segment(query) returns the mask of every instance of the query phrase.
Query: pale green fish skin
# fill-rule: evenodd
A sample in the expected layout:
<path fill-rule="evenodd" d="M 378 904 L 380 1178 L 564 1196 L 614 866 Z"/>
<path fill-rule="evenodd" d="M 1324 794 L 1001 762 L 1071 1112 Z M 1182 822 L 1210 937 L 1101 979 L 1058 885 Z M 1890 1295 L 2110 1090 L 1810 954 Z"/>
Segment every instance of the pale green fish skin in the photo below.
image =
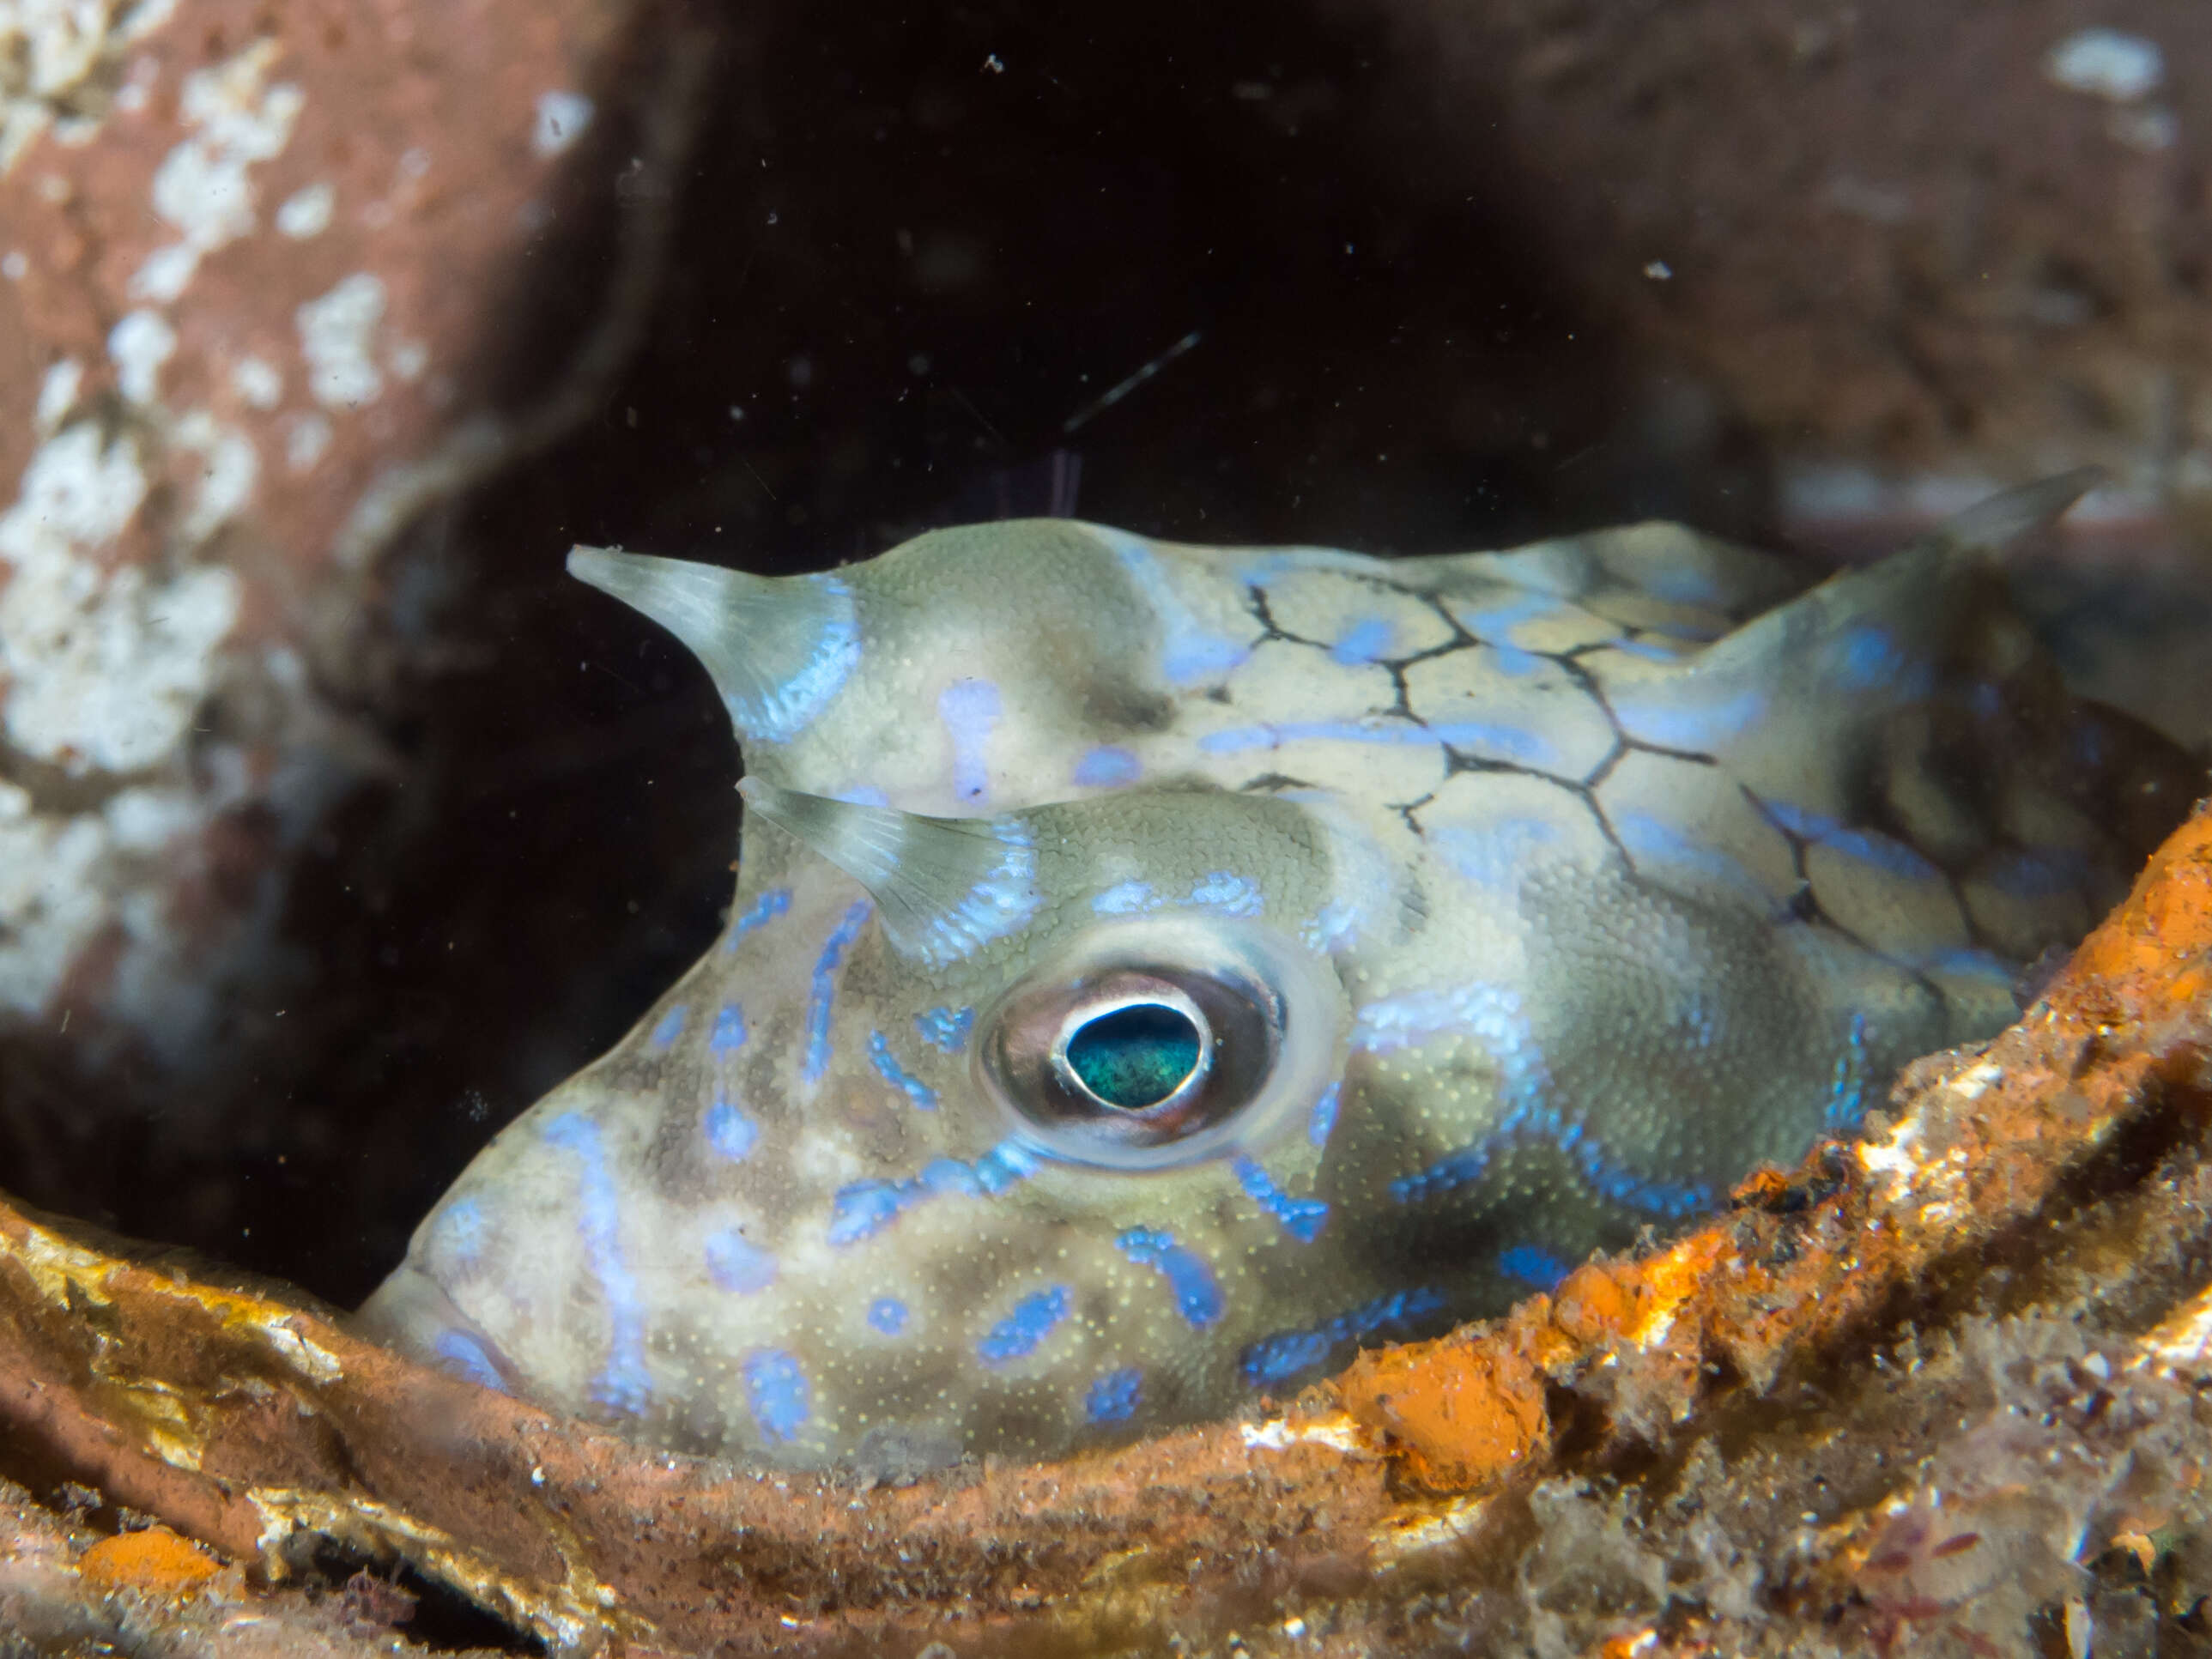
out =
<path fill-rule="evenodd" d="M 505 1128 L 425 1220 L 362 1323 L 399 1347 L 654 1445 L 793 1467 L 931 1465 L 979 1453 L 1044 1457 L 1231 1411 L 1261 1389 L 1287 1394 L 1352 1350 L 1497 1311 L 1589 1255 L 1710 1212 L 1746 1172 L 1852 1126 L 1906 1058 L 1994 1032 L 2014 1016 L 2014 969 L 2084 932 L 2186 804 L 2196 774 L 2153 734 L 2070 699 L 2005 599 L 1991 549 L 2071 495 L 2008 496 L 1952 532 L 1807 593 L 1780 563 L 1666 523 L 1602 531 L 1502 553 L 1382 560 L 1330 550 L 1194 548 L 1058 520 L 936 532 L 831 575 L 776 580 L 580 549 L 573 568 L 671 627 L 708 663 L 738 732 L 752 799 L 726 937 L 611 1050 Z M 1279 999 L 1285 1032 L 1273 1068 L 1220 1086 L 1218 1121 L 1149 1168 L 1106 1166 L 1034 1125 L 984 1066 L 1002 1010 L 1101 953 L 1175 969 L 1228 955 Z"/>

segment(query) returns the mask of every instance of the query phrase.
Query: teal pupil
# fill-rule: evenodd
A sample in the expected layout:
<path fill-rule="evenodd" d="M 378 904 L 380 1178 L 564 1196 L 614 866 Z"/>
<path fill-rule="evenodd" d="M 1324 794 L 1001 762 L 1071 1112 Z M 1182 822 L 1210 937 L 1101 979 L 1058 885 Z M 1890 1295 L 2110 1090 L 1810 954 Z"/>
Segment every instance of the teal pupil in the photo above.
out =
<path fill-rule="evenodd" d="M 1097 1097 L 1115 1107 L 1133 1110 L 1146 1109 L 1170 1096 L 1188 1079 L 1198 1063 L 1201 1040 L 1194 1023 L 1177 1010 L 1155 1004 L 1139 1004 L 1103 1015 L 1084 1024 L 1068 1040 L 1065 1054 L 1069 1066 Z"/>

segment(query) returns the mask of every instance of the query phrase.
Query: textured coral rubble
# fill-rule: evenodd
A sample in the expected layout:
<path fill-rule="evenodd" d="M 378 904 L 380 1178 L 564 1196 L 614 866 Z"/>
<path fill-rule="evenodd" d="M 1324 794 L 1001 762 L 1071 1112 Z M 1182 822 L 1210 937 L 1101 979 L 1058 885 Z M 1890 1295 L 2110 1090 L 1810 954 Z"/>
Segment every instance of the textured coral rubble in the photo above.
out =
<path fill-rule="evenodd" d="M 1922 1061 L 1863 1145 L 1820 1148 L 1795 1174 L 1754 1176 L 1728 1217 L 1632 1260 L 1591 1264 L 1504 1319 L 1436 1343 L 1376 1353 L 1290 1407 L 1052 1467 L 983 1467 L 873 1490 L 653 1455 L 362 1346 L 299 1299 L 210 1281 L 23 1212 L 0 1213 L 0 1413 L 9 1472 L 40 1487 L 78 1480 L 276 1578 L 318 1534 L 409 1564 L 563 1648 L 654 1652 L 1036 1651 L 1242 1645 L 1246 1651 L 1418 1651 L 1444 1643 L 1647 1652 L 1844 1650 L 1898 1641 L 2003 1653 L 2100 1638 L 2096 1652 L 2212 1647 L 2196 1597 L 2212 1591 L 2212 1523 L 2196 1472 L 2211 1456 L 2212 1166 L 2201 1145 L 2212 1097 L 2212 813 L 2198 812 L 2028 1017 L 1984 1049 Z M 11 1589 L 41 1534 L 22 1520 Z M 195 1594 L 255 1595 L 225 1576 Z"/>

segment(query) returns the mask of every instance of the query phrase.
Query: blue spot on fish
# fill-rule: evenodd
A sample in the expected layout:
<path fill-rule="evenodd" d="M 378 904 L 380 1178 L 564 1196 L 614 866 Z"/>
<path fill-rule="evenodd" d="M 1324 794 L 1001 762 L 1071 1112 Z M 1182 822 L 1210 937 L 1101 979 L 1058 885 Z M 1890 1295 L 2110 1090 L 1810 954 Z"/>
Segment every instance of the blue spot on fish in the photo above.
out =
<path fill-rule="evenodd" d="M 726 1096 L 718 1093 L 702 1116 L 702 1128 L 708 1146 L 717 1156 L 733 1162 L 744 1160 L 753 1150 L 758 1139 L 758 1125 Z"/>
<path fill-rule="evenodd" d="M 684 1005 L 678 1005 L 669 1009 L 654 1026 L 649 1038 L 650 1045 L 656 1049 L 665 1049 L 670 1047 L 683 1032 L 689 1009 Z"/>
<path fill-rule="evenodd" d="M 1081 787 L 1119 787 L 1135 782 L 1142 775 L 1142 766 L 1135 755 L 1127 749 L 1115 745 L 1102 745 L 1091 748 L 1078 761 L 1070 777 L 1073 783 Z"/>
<path fill-rule="evenodd" d="M 909 1312 L 905 1304 L 898 1298 L 886 1296 L 878 1297 L 871 1303 L 866 1316 L 866 1322 L 873 1330 L 884 1336 L 896 1336 L 903 1333 L 908 1322 Z"/>
<path fill-rule="evenodd" d="M 1561 606 L 1559 599 L 1549 594 L 1530 593 L 1504 603 L 1478 609 L 1463 609 L 1456 605 L 1450 607 L 1456 620 L 1473 636 L 1493 646 L 1512 646 L 1511 630 L 1524 623 L 1558 615 Z"/>
<path fill-rule="evenodd" d="M 1342 1346 L 1359 1341 L 1381 1331 L 1409 1325 L 1438 1312 L 1447 1305 L 1444 1295 L 1432 1289 L 1420 1288 L 1376 1298 L 1314 1328 L 1279 1332 L 1245 1348 L 1239 1366 L 1248 1384 L 1255 1387 L 1279 1386 L 1322 1365 Z"/>
<path fill-rule="evenodd" d="M 726 951 L 734 951 L 742 938 L 789 910 L 792 896 L 788 888 L 775 888 L 763 892 L 750 908 L 731 923 L 725 943 Z"/>
<path fill-rule="evenodd" d="M 1285 1232 L 1298 1242 L 1310 1243 L 1317 1237 L 1328 1218 L 1328 1205 L 1319 1200 L 1294 1198 L 1277 1187 L 1261 1164 L 1249 1158 L 1239 1158 L 1233 1165 L 1234 1175 L 1243 1191 L 1280 1224 Z"/>
<path fill-rule="evenodd" d="M 489 1227 L 480 1203 L 475 1198 L 463 1198 L 443 1207 L 433 1225 L 429 1248 L 434 1254 L 449 1258 L 458 1266 L 466 1267 L 478 1256 Z"/>
<path fill-rule="evenodd" d="M 1518 1244 L 1500 1252 L 1496 1261 L 1499 1273 L 1547 1291 L 1555 1289 L 1571 1270 L 1571 1265 L 1540 1248 L 1531 1244 Z"/>
<path fill-rule="evenodd" d="M 811 1417 L 811 1384 L 802 1366 L 793 1355 L 778 1349 L 762 1349 L 747 1357 L 744 1368 L 749 1408 L 764 1437 L 787 1443 L 795 1438 Z"/>
<path fill-rule="evenodd" d="M 1377 617 L 1366 617 L 1353 620 L 1339 635 L 1329 653 L 1333 660 L 1340 665 L 1355 666 L 1373 663 L 1382 659 L 1388 652 L 1394 629 L 1387 619 Z"/>
<path fill-rule="evenodd" d="M 1620 730 L 1635 741 L 1680 752 L 1708 754 L 1717 750 L 1757 723 L 1766 711 L 1766 696 L 1759 688 L 1745 688 L 1724 697 L 1700 686 L 1694 696 L 1684 689 L 1686 682 L 1678 678 L 1664 683 L 1673 696 L 1658 689 L 1615 691 L 1611 703 Z"/>
<path fill-rule="evenodd" d="M 979 803 L 987 798 L 988 780 L 985 750 L 990 736 L 1000 716 L 1002 705 L 999 688 L 990 681 L 975 678 L 955 679 L 942 690 L 938 700 L 938 713 L 951 738 L 953 753 L 951 784 L 956 795 L 964 802 Z"/>
<path fill-rule="evenodd" d="M 808 1016 L 808 1042 L 801 1076 L 809 1085 L 818 1083 L 827 1068 L 830 1056 L 830 1024 L 836 974 L 845 952 L 855 940 L 871 913 L 871 902 L 864 899 L 853 903 L 827 939 L 812 972 Z"/>
<path fill-rule="evenodd" d="M 719 1231 L 706 1240 L 704 1252 L 711 1279 L 720 1290 L 740 1294 L 756 1293 L 773 1284 L 778 1273 L 775 1255 L 748 1241 L 738 1230 L 733 1228 Z"/>
<path fill-rule="evenodd" d="M 1502 895 L 1516 894 L 1530 867 L 1547 849 L 1559 842 L 1563 835 L 1558 824 L 1539 817 L 1510 817 L 1490 821 L 1479 829 L 1456 825 L 1442 825 L 1431 831 L 1428 838 L 1456 872 L 1469 881 Z"/>
<path fill-rule="evenodd" d="M 541 1133 L 546 1144 L 572 1154 L 579 1160 L 579 1219 L 588 1266 L 599 1287 L 611 1326 L 606 1364 L 590 1387 L 592 1399 L 608 1408 L 632 1414 L 641 1413 L 651 1401 L 653 1386 L 644 1353 L 645 1311 L 638 1285 L 623 1260 L 620 1243 L 620 1194 L 607 1164 L 599 1125 L 575 1112 L 565 1112 L 547 1121 Z"/>
<path fill-rule="evenodd" d="M 1770 816 L 1784 829 L 1802 840 L 1814 842 L 1887 873 L 1906 879 L 1936 882 L 1942 880 L 1942 872 L 1923 855 L 1903 842 L 1877 831 L 1845 826 L 1834 818 L 1801 809 L 1784 801 L 1769 800 L 1764 803 Z"/>
<path fill-rule="evenodd" d="M 1248 880 L 1228 871 L 1213 871 L 1194 884 L 1185 902 L 1218 910 L 1231 915 L 1255 917 L 1262 914 L 1265 899 L 1258 888 Z"/>
<path fill-rule="evenodd" d="M 928 1085 L 903 1069 L 891 1053 L 887 1041 L 880 1031 L 871 1031 L 869 1041 L 869 1052 L 875 1068 L 884 1079 L 905 1094 L 917 1109 L 933 1112 L 938 1107 L 937 1095 Z"/>
<path fill-rule="evenodd" d="M 1203 1328 L 1218 1321 L 1224 1310 L 1223 1298 L 1211 1267 L 1202 1257 L 1176 1242 L 1170 1233 L 1138 1227 L 1123 1232 L 1115 1238 L 1116 1246 L 1133 1264 L 1154 1267 L 1167 1279 L 1180 1315 L 1194 1328 Z"/>
<path fill-rule="evenodd" d="M 1308 1126 L 1308 1139 L 1316 1148 L 1325 1147 L 1335 1126 L 1339 1115 L 1340 1084 L 1332 1081 L 1312 1103 Z"/>
<path fill-rule="evenodd" d="M 1095 896 L 1091 902 L 1094 912 L 1100 915 L 1119 915 L 1140 913 L 1156 907 L 1158 902 L 1151 887 L 1144 882 L 1133 879 L 1116 884 Z"/>
<path fill-rule="evenodd" d="M 708 1040 L 708 1051 L 718 1060 L 726 1058 L 745 1043 L 748 1034 L 742 1011 L 736 1003 L 724 1005 L 719 1012 Z"/>
<path fill-rule="evenodd" d="M 1091 1384 L 1085 1397 L 1085 1411 L 1089 1421 L 1100 1424 L 1126 1421 L 1134 1414 L 1141 1404 L 1143 1372 L 1136 1368 L 1126 1368 L 1102 1375 Z"/>
<path fill-rule="evenodd" d="M 916 1030 L 926 1042 L 945 1054 L 957 1054 L 964 1048 L 975 1018 L 975 1009 L 971 1005 L 956 1011 L 942 1006 L 927 1011 L 915 1018 Z"/>
<path fill-rule="evenodd" d="M 433 1343 L 434 1351 L 444 1367 L 480 1387 L 503 1394 L 509 1393 L 508 1387 L 486 1348 L 472 1335 L 452 1328 L 441 1331 Z"/>
<path fill-rule="evenodd" d="M 1740 860 L 1694 838 L 1674 824 L 1643 811 L 1624 811 L 1613 814 L 1613 826 L 1624 848 L 1640 865 L 1668 866 L 1724 886 L 1759 891 L 1759 884 Z"/>
<path fill-rule="evenodd" d="M 1008 1316 L 996 1323 L 976 1345 L 977 1356 L 988 1365 L 997 1368 L 1032 1354 L 1073 1310 L 1073 1297 L 1067 1286 L 1056 1285 L 1020 1298 Z"/>

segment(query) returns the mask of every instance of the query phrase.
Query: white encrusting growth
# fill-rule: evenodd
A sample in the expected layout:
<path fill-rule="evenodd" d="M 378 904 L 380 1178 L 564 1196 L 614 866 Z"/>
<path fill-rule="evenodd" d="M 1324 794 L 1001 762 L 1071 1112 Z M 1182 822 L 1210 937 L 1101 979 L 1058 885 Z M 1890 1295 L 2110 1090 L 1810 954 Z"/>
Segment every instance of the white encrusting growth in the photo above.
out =
<path fill-rule="evenodd" d="M 2054 82 L 2069 89 L 2119 103 L 2142 99 L 2157 89 L 2164 79 L 2163 54 L 2157 44 L 2145 38 L 2106 27 L 2091 27 L 2076 32 L 2052 48 L 2045 60 L 2045 72 Z"/>
<path fill-rule="evenodd" d="M 301 352 L 309 368 L 309 389 L 317 401 L 331 410 L 353 410 L 374 402 L 383 390 L 383 376 L 376 363 L 374 336 L 386 307 L 386 291 L 381 278 L 366 271 L 349 274 L 324 295 L 298 306 L 295 317 Z"/>
<path fill-rule="evenodd" d="M 308 240 L 322 234 L 331 222 L 336 198 L 335 187 L 326 180 L 303 187 L 285 199 L 276 210 L 274 222 L 278 232 L 291 240 Z"/>
<path fill-rule="evenodd" d="M 580 137 L 593 118 L 594 102 L 585 94 L 559 89 L 544 92 L 538 98 L 532 143 L 534 153 L 544 159 L 562 154 Z"/>
<path fill-rule="evenodd" d="M 152 189 L 155 210 L 179 234 L 179 240 L 155 251 L 141 266 L 131 283 L 134 296 L 163 305 L 180 297 L 205 256 L 254 230 L 257 224 L 250 168 L 283 153 L 306 100 L 298 85 L 266 80 L 281 52 L 276 41 L 264 37 L 222 64 L 192 73 L 185 80 L 179 112 L 191 134 L 172 149 L 155 173 Z"/>

